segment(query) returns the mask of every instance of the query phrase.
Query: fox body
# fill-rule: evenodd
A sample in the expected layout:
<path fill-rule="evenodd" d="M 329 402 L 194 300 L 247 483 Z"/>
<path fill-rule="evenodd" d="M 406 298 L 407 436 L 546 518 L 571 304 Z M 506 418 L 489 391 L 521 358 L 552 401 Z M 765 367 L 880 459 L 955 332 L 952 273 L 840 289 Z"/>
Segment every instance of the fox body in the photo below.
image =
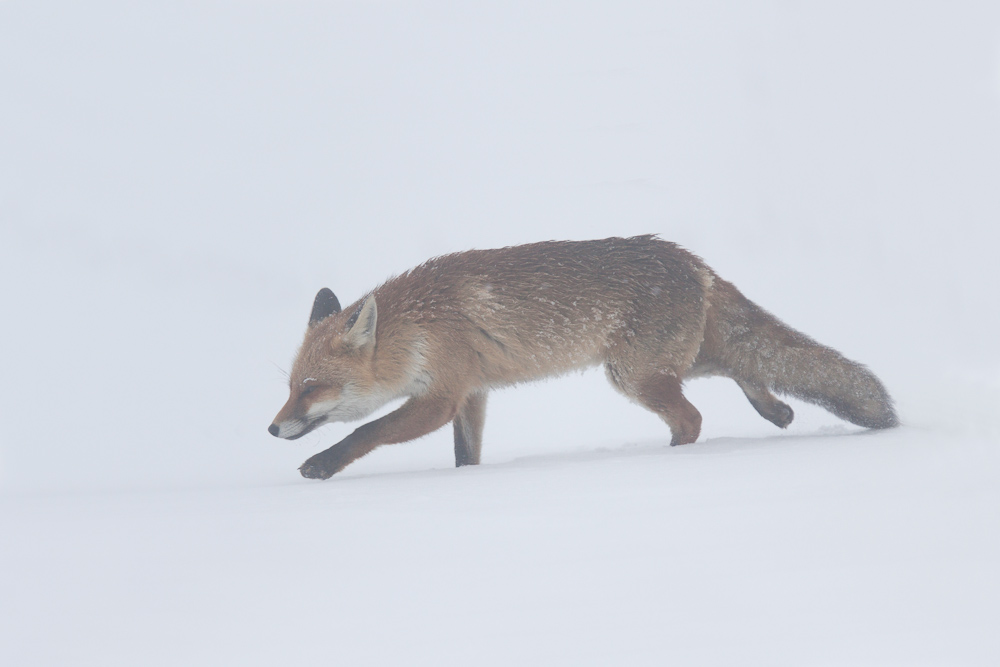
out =
<path fill-rule="evenodd" d="M 339 443 L 307 460 L 299 469 L 304 477 L 326 479 L 378 446 L 412 440 L 453 422 L 456 466 L 479 463 L 487 395 L 489 390 L 602 364 L 612 385 L 627 397 L 658 414 L 669 425 L 673 446 L 697 441 L 702 415 L 681 393 L 684 379 L 718 374 L 735 380 L 759 414 L 783 429 L 793 420 L 793 410 L 772 392 L 794 396 L 823 407 L 847 421 L 869 428 L 889 428 L 898 424 L 890 397 L 880 381 L 868 369 L 790 328 L 743 296 L 733 285 L 717 276 L 700 258 L 653 235 L 579 242 L 547 242 L 489 250 L 475 250 L 437 257 L 388 281 L 344 310 L 329 288 L 317 293 L 304 340 L 290 374 L 290 397 L 268 429 L 275 437 L 295 439 L 328 422 L 361 420 L 393 399 L 408 397 L 400 408 L 355 430 Z"/>

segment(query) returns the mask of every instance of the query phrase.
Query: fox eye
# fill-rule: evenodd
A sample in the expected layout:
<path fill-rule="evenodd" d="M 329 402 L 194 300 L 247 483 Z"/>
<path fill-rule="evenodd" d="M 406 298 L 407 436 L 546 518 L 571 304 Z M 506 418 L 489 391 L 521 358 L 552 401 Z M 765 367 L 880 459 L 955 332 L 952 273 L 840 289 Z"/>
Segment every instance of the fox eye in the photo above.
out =
<path fill-rule="evenodd" d="M 315 385 L 311 385 L 306 387 L 300 392 L 300 396 L 305 396 L 310 394 L 314 392 L 318 387 Z"/>

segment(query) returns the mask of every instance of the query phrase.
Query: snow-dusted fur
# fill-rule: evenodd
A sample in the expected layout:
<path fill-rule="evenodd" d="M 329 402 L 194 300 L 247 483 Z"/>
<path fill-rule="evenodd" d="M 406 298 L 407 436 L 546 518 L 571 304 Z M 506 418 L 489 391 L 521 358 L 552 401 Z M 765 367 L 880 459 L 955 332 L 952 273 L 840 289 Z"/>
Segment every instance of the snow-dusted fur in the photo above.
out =
<path fill-rule="evenodd" d="M 889 428 L 899 425 L 890 396 L 878 378 L 863 365 L 845 358 L 838 352 L 789 327 L 742 295 L 730 282 L 716 278 L 712 287 L 703 345 L 695 366 L 689 375 L 722 375 L 736 380 L 760 414 L 781 427 L 786 427 L 793 417 L 791 408 L 774 397 L 771 392 L 789 395 L 820 406 L 852 423 L 869 428 Z"/>
<path fill-rule="evenodd" d="M 701 414 L 682 394 L 683 379 L 699 375 L 724 375 L 737 381 L 760 414 L 782 428 L 792 421 L 793 411 L 770 392 L 786 393 L 813 402 L 858 425 L 883 429 L 897 424 L 890 398 L 879 381 L 862 366 L 792 330 L 742 296 L 734 286 L 718 278 L 699 258 L 652 235 L 581 242 L 547 242 L 490 250 L 476 250 L 437 257 L 387 282 L 342 312 L 335 296 L 326 288 L 317 294 L 306 336 L 290 375 L 290 398 L 269 429 L 276 437 L 297 438 L 327 422 L 360 419 L 396 397 L 410 397 L 397 411 L 362 426 L 344 440 L 307 461 L 300 470 L 306 477 L 327 478 L 378 446 L 415 439 L 454 420 L 456 465 L 478 464 L 488 390 L 603 364 L 610 382 L 626 396 L 660 415 L 671 429 L 673 445 L 695 442 L 701 430 Z"/>

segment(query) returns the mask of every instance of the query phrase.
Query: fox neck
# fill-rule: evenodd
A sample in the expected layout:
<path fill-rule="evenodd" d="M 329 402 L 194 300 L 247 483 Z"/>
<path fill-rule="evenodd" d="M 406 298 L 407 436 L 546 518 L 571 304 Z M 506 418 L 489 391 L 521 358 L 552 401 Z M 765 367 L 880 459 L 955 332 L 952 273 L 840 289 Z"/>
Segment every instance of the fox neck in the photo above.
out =
<path fill-rule="evenodd" d="M 402 357 L 406 358 L 402 365 L 397 361 L 380 364 L 380 356 L 377 349 L 373 360 L 375 375 L 378 382 L 381 378 L 392 378 L 382 386 L 382 392 L 388 397 L 385 402 L 406 396 L 418 396 L 426 393 L 432 381 L 425 354 L 427 347 L 425 339 L 422 335 L 416 335 L 408 343 L 404 351 L 396 355 L 383 355 L 397 358 Z"/>
<path fill-rule="evenodd" d="M 343 421 L 355 421 L 366 417 L 385 405 L 400 398 L 422 395 L 428 391 L 432 378 L 427 369 L 427 363 L 424 353 L 426 345 L 422 336 L 415 336 L 403 349 L 389 350 L 376 348 L 372 361 L 372 370 L 376 382 L 365 392 L 356 394 L 357 398 L 351 408 L 349 417 Z"/>

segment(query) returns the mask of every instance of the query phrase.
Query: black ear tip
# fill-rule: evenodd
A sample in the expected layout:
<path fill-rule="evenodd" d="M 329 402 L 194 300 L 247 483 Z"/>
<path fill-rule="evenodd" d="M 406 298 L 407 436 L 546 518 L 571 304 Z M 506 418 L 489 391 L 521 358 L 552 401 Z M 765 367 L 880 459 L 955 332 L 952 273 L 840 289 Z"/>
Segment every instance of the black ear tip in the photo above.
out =
<path fill-rule="evenodd" d="M 320 289 L 315 298 L 309 321 L 310 325 L 314 324 L 333 314 L 341 312 L 341 307 L 339 301 L 333 292 L 329 288 L 325 288 Z"/>

